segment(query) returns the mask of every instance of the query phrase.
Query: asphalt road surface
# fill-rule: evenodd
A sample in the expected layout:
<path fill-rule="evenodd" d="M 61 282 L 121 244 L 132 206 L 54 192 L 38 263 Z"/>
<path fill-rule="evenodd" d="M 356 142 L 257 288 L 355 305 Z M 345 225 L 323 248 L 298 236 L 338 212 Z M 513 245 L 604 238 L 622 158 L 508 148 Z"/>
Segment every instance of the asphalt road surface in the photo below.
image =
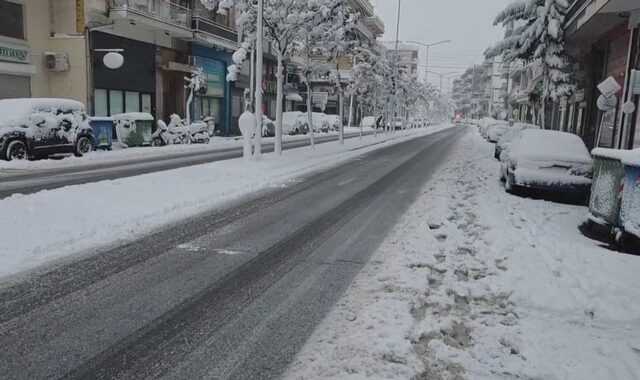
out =
<path fill-rule="evenodd" d="M 111 180 L 154 172 L 162 171 L 212 162 L 242 157 L 243 153 L 242 146 L 206 152 L 183 152 L 162 157 L 142 158 L 135 159 L 124 162 L 115 162 L 97 163 L 80 167 L 67 167 L 46 169 L 0 173 L 0 199 L 10 196 L 17 193 L 24 194 L 34 193 L 43 190 L 104 180 Z M 308 138 L 303 140 L 285 141 L 282 146 L 283 150 L 292 149 L 310 145 Z M 316 135 L 316 143 L 320 144 L 338 140 L 338 135 Z M 271 142 L 263 144 L 263 152 L 273 152 L 275 145 Z M 344 135 L 346 139 L 358 137 L 359 133 L 348 133 Z M 362 135 L 372 134 L 372 132 L 366 132 Z"/>
<path fill-rule="evenodd" d="M 279 377 L 313 331 L 378 246 L 467 128 L 457 127 L 377 150 L 328 171 L 314 173 L 284 187 L 267 190 L 177 224 L 134 242 L 98 252 L 87 252 L 58 264 L 4 282 L 0 287 L 0 375 L 7 379 L 67 378 L 72 379 L 134 379 L 157 378 L 180 379 L 267 379 Z"/>

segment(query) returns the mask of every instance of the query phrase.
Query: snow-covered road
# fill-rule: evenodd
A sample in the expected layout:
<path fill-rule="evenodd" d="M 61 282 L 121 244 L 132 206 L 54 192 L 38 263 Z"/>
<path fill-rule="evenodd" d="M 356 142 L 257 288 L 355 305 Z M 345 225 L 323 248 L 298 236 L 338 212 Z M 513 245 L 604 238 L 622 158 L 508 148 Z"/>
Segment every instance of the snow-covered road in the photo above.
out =
<path fill-rule="evenodd" d="M 511 196 L 505 193 L 498 180 L 498 162 L 493 159 L 493 147 L 473 132 L 466 135 L 408 212 L 310 339 L 288 371 L 288 378 L 355 378 L 496 379 L 640 379 L 640 287 L 637 280 L 640 272 L 640 257 L 610 251 L 582 235 L 577 228 L 585 220 L 587 208 Z"/>

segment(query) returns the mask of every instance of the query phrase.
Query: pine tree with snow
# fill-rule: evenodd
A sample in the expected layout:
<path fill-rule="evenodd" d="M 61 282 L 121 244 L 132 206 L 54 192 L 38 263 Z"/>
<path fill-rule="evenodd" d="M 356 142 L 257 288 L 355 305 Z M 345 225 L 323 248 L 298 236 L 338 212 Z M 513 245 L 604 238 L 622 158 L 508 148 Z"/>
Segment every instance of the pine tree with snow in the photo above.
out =
<path fill-rule="evenodd" d="M 549 102 L 569 97 L 573 91 L 572 81 L 569 73 L 570 59 L 564 48 L 565 37 L 563 27 L 564 19 L 569 5 L 567 0 L 523 0 L 509 5 L 495 18 L 494 25 L 501 24 L 506 27 L 508 32 L 503 40 L 488 49 L 484 54 L 488 59 L 503 54 L 503 60 L 509 62 L 518 59 L 540 65 L 543 83 L 540 98 L 543 109 Z"/>

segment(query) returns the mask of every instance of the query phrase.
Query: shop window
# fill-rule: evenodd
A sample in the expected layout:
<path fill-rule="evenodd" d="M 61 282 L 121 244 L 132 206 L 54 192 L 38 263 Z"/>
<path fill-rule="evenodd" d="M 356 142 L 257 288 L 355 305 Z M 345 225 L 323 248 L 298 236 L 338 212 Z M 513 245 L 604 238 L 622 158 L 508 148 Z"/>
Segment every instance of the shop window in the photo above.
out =
<path fill-rule="evenodd" d="M 127 91 L 126 93 L 125 91 L 125 112 L 140 112 L 140 93 Z"/>
<path fill-rule="evenodd" d="M 110 115 L 115 115 L 120 114 L 124 112 L 123 101 L 123 91 L 109 90 L 109 111 Z"/>
<path fill-rule="evenodd" d="M 101 89 L 96 89 L 94 92 L 94 112 L 95 116 L 109 116 L 108 97 L 107 90 Z"/>
<path fill-rule="evenodd" d="M 234 96 L 232 99 L 232 116 L 235 117 L 239 117 L 241 112 L 241 106 L 242 98 L 240 97 Z"/>
<path fill-rule="evenodd" d="M 24 5 L 10 1 L 4 0 L 0 0 L 0 35 L 18 39 L 25 39 L 24 14 Z"/>
<path fill-rule="evenodd" d="M 151 108 L 152 110 L 151 103 L 151 95 L 149 94 L 142 94 L 141 102 L 142 106 L 142 112 L 151 113 Z"/>
<path fill-rule="evenodd" d="M 19 76 L 3 74 L 0 74 L 0 99 L 17 98 L 26 98 L 30 97 L 30 78 L 27 76 Z"/>

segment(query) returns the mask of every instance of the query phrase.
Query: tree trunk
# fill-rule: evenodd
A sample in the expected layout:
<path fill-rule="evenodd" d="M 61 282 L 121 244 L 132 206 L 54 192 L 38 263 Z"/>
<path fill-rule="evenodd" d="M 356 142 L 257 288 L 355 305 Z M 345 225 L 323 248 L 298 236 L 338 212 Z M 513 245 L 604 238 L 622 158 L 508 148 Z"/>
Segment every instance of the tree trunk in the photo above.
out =
<path fill-rule="evenodd" d="M 374 103 L 374 107 L 373 111 L 374 117 L 374 138 L 378 137 L 377 136 L 377 131 L 378 127 L 377 122 L 378 118 L 377 103 L 378 102 Z"/>
<path fill-rule="evenodd" d="M 313 111 L 312 100 L 312 94 L 310 82 L 308 75 L 307 77 L 307 101 L 306 99 L 307 108 L 308 122 L 310 133 L 310 141 L 312 149 L 315 150 L 315 143 L 312 112 Z"/>
<path fill-rule="evenodd" d="M 339 127 L 339 144 L 344 145 L 344 129 L 343 122 L 344 118 L 343 99 L 343 94 L 341 90 L 341 88 L 338 93 L 339 113 L 340 120 Z"/>
<path fill-rule="evenodd" d="M 282 133 L 283 93 L 283 72 L 282 74 L 283 58 L 282 53 L 279 52 L 277 59 L 277 85 L 276 108 L 276 123 L 275 144 L 274 151 L 277 155 L 281 155 L 282 151 Z"/>
<path fill-rule="evenodd" d="M 186 121 L 187 125 L 190 125 L 191 123 L 191 114 L 190 109 L 193 99 L 194 95 L 194 91 L 195 90 L 191 89 L 187 100 L 186 103 Z"/>

